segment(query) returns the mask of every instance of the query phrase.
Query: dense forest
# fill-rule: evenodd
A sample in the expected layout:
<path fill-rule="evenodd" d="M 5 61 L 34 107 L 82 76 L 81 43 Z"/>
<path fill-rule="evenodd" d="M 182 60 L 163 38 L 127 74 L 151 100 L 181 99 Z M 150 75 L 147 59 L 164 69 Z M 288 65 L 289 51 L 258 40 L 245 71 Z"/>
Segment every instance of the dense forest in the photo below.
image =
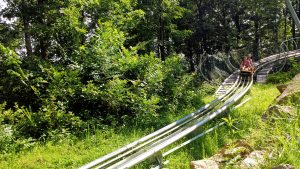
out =
<path fill-rule="evenodd" d="M 0 136 L 0 152 L 8 152 L 20 149 L 24 146 L 23 142 L 18 140 L 26 140 L 31 139 L 43 141 L 56 134 L 67 132 L 79 136 L 84 133 L 90 126 L 96 127 L 132 125 L 152 126 L 154 122 L 156 128 L 164 124 L 157 121 L 162 118 L 168 113 L 176 113 L 198 107 L 202 104 L 200 98 L 214 91 L 214 86 L 206 80 L 217 80 L 209 73 L 213 68 L 211 61 L 208 56 L 217 56 L 219 66 L 231 55 L 233 64 L 239 61 L 244 54 L 252 53 L 255 61 L 268 55 L 280 52 L 280 43 L 291 36 L 296 37 L 296 28 L 283 0 L 121 0 L 4 0 L 5 4 L 0 12 L 0 134 L 7 135 L 8 129 L 12 133 L 9 138 Z M 295 8 L 300 10 L 300 4 L 295 3 Z M 230 70 L 223 67 L 225 72 Z"/>

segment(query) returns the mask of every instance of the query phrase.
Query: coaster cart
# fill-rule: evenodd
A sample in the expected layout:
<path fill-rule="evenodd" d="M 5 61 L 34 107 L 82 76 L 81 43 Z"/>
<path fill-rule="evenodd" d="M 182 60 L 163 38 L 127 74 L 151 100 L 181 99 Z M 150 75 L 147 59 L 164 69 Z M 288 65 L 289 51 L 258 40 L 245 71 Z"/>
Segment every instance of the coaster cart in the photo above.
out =
<path fill-rule="evenodd" d="M 253 75 L 254 71 L 254 68 L 253 70 L 245 69 L 240 69 L 240 74 L 243 79 L 245 79 L 249 78 Z"/>

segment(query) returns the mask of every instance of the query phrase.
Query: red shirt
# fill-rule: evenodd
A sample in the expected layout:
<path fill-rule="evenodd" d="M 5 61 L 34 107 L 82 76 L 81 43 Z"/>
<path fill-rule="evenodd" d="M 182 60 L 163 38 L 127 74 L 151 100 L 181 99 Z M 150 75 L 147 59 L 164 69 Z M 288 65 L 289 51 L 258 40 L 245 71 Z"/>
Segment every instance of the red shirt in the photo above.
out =
<path fill-rule="evenodd" d="M 248 60 L 243 60 L 241 64 L 241 67 L 247 67 L 245 68 L 251 67 L 251 62 Z"/>

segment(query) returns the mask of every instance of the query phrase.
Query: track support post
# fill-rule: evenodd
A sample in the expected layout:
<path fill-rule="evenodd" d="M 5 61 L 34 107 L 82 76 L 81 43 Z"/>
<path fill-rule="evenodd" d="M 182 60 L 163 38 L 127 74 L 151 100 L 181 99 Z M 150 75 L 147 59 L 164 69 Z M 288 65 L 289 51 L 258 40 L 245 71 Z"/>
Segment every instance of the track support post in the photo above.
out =
<path fill-rule="evenodd" d="M 298 17 L 296 12 L 290 0 L 285 0 L 287 6 L 289 10 L 296 25 L 300 30 L 300 22 L 299 17 Z"/>
<path fill-rule="evenodd" d="M 160 150 L 159 152 L 154 155 L 153 158 L 153 167 L 152 165 L 151 169 L 163 169 L 165 164 L 162 153 Z"/>

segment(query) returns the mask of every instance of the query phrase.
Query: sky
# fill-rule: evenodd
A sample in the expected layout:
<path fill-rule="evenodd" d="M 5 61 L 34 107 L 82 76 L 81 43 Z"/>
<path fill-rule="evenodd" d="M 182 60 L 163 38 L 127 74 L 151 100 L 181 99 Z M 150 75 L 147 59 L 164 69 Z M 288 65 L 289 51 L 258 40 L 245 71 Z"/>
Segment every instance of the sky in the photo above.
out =
<path fill-rule="evenodd" d="M 0 10 L 2 10 L 6 5 L 3 0 L 0 0 Z M 3 20 L 4 20 L 1 15 L 0 17 L 0 21 Z"/>
<path fill-rule="evenodd" d="M 3 22 L 7 23 L 8 24 L 13 23 L 15 20 L 14 19 L 8 20 L 4 18 L 1 16 L 0 17 L 0 21 Z M 3 1 L 5 0 L 0 0 L 0 10 L 4 9 L 6 6 L 6 2 Z"/>
<path fill-rule="evenodd" d="M 0 9 L 2 9 L 6 6 L 3 0 L 0 0 Z"/>

